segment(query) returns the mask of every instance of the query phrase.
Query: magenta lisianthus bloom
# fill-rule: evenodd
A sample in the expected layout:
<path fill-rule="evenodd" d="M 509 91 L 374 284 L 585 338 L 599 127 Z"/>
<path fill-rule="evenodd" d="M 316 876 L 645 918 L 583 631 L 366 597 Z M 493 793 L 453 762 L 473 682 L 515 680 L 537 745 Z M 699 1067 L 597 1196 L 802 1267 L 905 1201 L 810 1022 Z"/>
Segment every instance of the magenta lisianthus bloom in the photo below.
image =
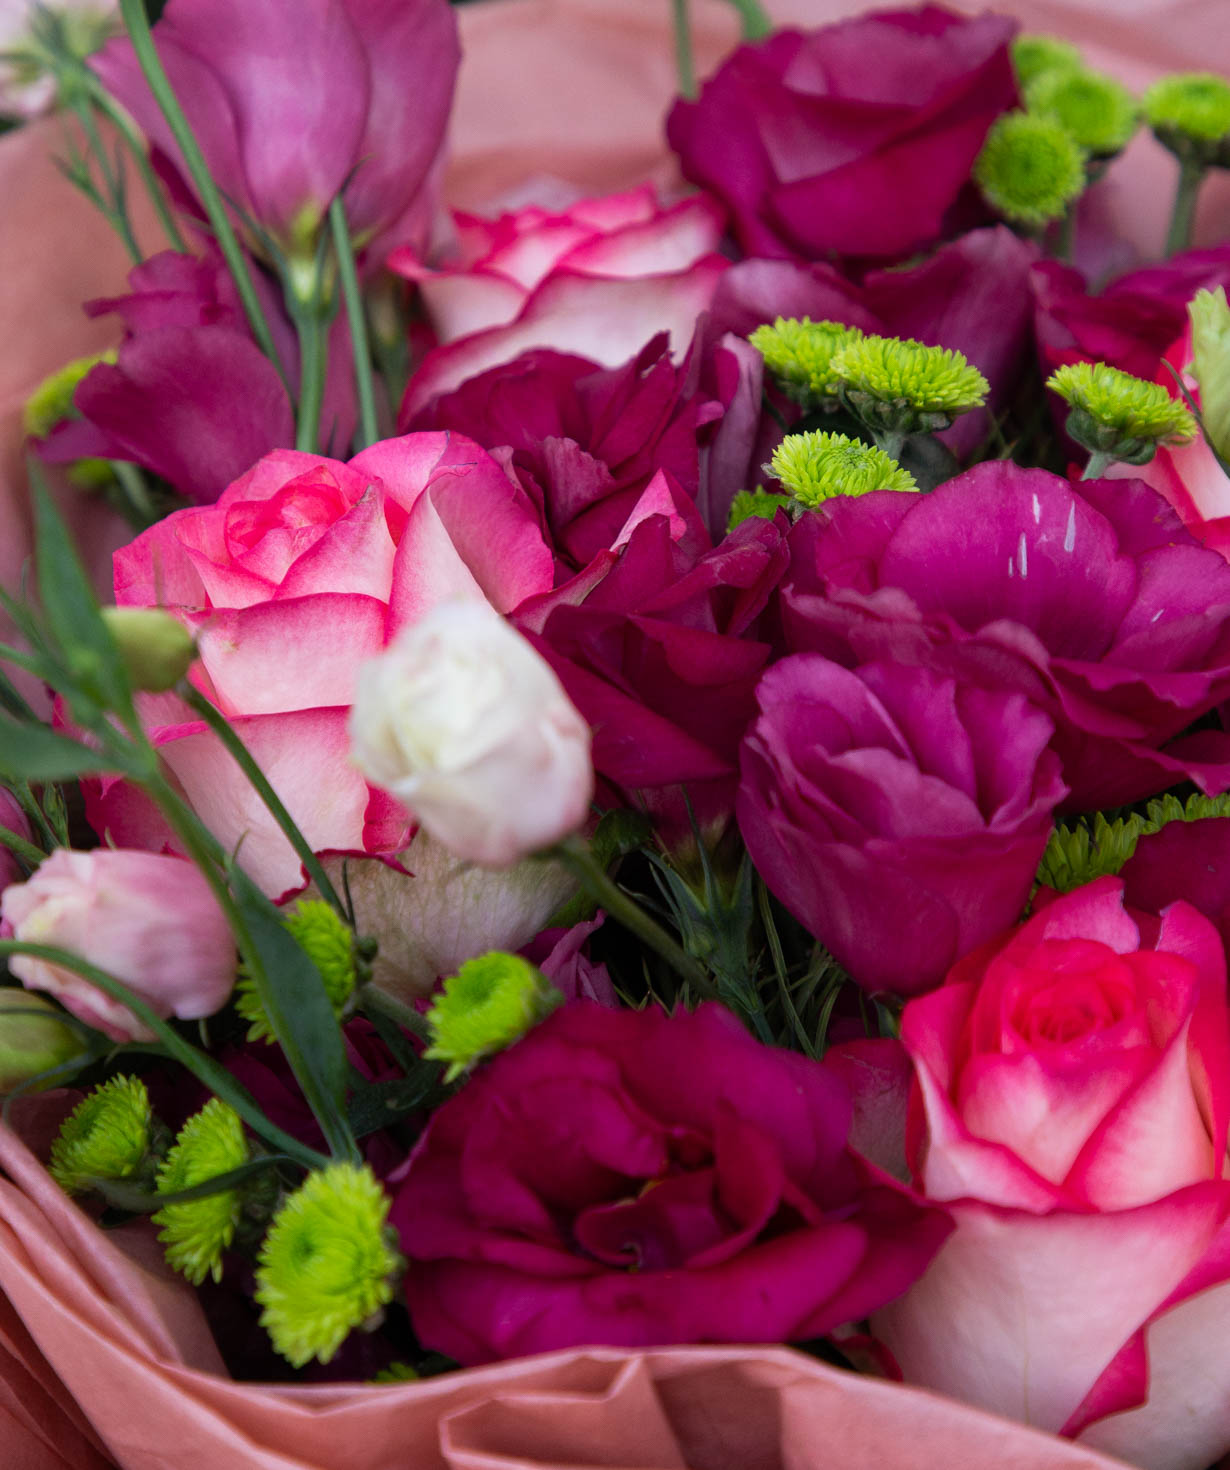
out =
<path fill-rule="evenodd" d="M 1133 854 L 1120 872 L 1127 904 L 1154 913 L 1181 899 L 1203 913 L 1217 928 L 1224 942 L 1230 945 L 1230 819 L 1213 817 L 1192 821 L 1170 821 L 1158 831 L 1141 837 Z"/>
<path fill-rule="evenodd" d="M 991 692 L 928 668 L 884 662 L 847 670 L 817 654 L 803 654 L 784 659 L 769 670 L 756 690 L 760 714 L 743 741 L 737 815 L 749 855 L 771 889 L 832 952 L 856 982 L 870 990 L 912 995 L 939 983 L 956 960 L 1013 923 L 1023 910 L 1052 825 L 1054 808 L 1066 794 L 1056 756 L 1048 748 L 1052 722 L 1019 694 Z"/>
<path fill-rule="evenodd" d="M 141 263 L 129 273 L 130 294 L 87 302 L 88 315 L 119 314 L 127 331 L 115 362 L 95 365 L 73 394 L 77 416 L 64 421 L 38 446 L 40 455 L 51 463 L 69 463 L 88 456 L 132 462 L 159 475 L 189 499 L 208 504 L 266 452 L 294 444 L 295 426 L 291 401 L 274 365 L 255 344 L 229 273 L 216 253 L 199 258 L 167 250 Z M 330 329 L 320 432 L 323 442 L 348 444 L 357 418 L 350 343 L 344 318 L 337 318 Z M 299 344 L 279 294 L 259 271 L 254 276 L 282 365 L 292 383 L 299 380 Z"/>
<path fill-rule="evenodd" d="M 1175 902 L 1159 914 L 1124 910 L 1122 882 L 1105 878 L 1045 905 L 1027 924 L 960 963 L 942 988 L 906 1003 L 900 1034 L 917 1070 L 907 1141 L 918 1187 L 950 1209 L 957 1226 L 923 1277 L 902 1299 L 872 1317 L 872 1329 L 891 1351 L 906 1379 L 1159 1470 L 1201 1470 L 1230 1448 L 1224 1405 L 1230 1386 L 1230 1182 L 1224 1178 L 1230 1098 L 1230 1042 L 1224 949 L 1214 926 L 1187 903 Z"/>
<path fill-rule="evenodd" d="M 838 321 L 870 333 L 905 337 L 960 351 L 985 375 L 990 386 L 986 408 L 961 415 L 941 437 L 958 456 L 968 453 L 985 439 L 994 415 L 1009 403 L 1023 373 L 1033 365 L 1031 268 L 1039 256 L 1036 247 L 1001 225 L 967 232 L 913 268 L 868 270 L 856 284 L 828 263 L 754 259 L 737 262 L 719 282 L 711 309 L 715 328 L 747 336 L 759 325 L 783 316 Z"/>
<path fill-rule="evenodd" d="M 422 244 L 430 230 L 435 167 L 445 133 L 459 56 L 455 21 L 445 0 L 291 0 L 254 6 L 242 0 L 171 0 L 152 32 L 159 55 L 222 194 L 246 215 L 291 247 L 320 222 L 330 203 L 344 188 L 348 220 L 360 244 L 378 261 L 396 244 Z M 126 39 L 118 39 L 92 58 L 91 65 L 191 190 L 179 152 Z"/>
<path fill-rule="evenodd" d="M 835 502 L 822 514 L 805 516 L 791 532 L 791 570 L 783 585 L 782 610 L 787 642 L 792 649 L 822 652 L 847 666 L 882 658 L 919 662 L 943 648 L 951 666 L 992 687 L 1017 688 L 1051 717 L 1069 796 L 1064 809 L 1083 810 L 1129 802 L 1189 778 L 1214 791 L 1230 785 L 1230 747 L 1217 730 L 1177 737 L 1230 694 L 1230 566 L 1216 553 L 1201 547 L 1158 493 L 1135 478 L 1070 483 L 1046 472 L 988 461 L 947 482 L 927 496 L 886 492 Z"/>
<path fill-rule="evenodd" d="M 713 1004 L 669 1017 L 654 1007 L 635 1013 L 580 1003 L 562 1008 L 482 1071 L 436 1113 L 394 1187 L 392 1221 L 408 1259 L 407 1300 L 419 1340 L 465 1364 L 585 1344 L 638 1347 L 664 1343 L 796 1341 L 824 1334 L 897 1295 L 920 1273 L 947 1231 L 945 1213 L 920 1207 L 900 1185 L 848 1149 L 851 1103 L 843 1085 L 818 1062 L 753 1041 L 731 1014 Z"/>
<path fill-rule="evenodd" d="M 404 426 L 409 429 L 449 429 L 461 432 L 508 460 L 532 499 L 539 503 L 553 543 L 564 564 L 576 571 L 614 543 L 645 488 L 659 470 L 667 470 L 704 512 L 711 532 L 720 537 L 734 492 L 746 485 L 760 419 L 762 359 L 746 342 L 729 335 L 707 348 L 699 339 L 681 365 L 673 361 L 665 334 L 659 333 L 629 361 L 609 370 L 588 359 L 543 348 L 481 374 L 433 402 Z"/>
<path fill-rule="evenodd" d="M 459 216 L 460 258 L 440 269 L 427 269 L 411 251 L 396 252 L 389 264 L 418 283 L 440 343 L 420 365 L 408 384 L 399 422 L 409 424 L 434 399 L 474 377 L 533 349 L 550 348 L 614 368 L 636 354 L 655 333 L 665 330 L 673 349 L 682 354 L 729 260 L 716 252 L 723 236 L 724 212 L 714 199 L 700 195 L 663 207 L 649 186 L 628 193 L 580 201 L 560 214 L 532 207 L 489 220 L 473 216 Z"/>
<path fill-rule="evenodd" d="M 406 625 L 445 599 L 485 597 L 502 613 L 551 586 L 554 565 L 532 505 L 482 449 L 457 435 L 417 434 L 378 443 L 347 463 L 287 450 L 268 455 L 210 506 L 177 511 L 115 554 L 115 595 L 121 606 L 164 606 L 196 634 L 200 658 L 191 676 L 243 737 L 316 851 L 393 854 L 403 848 L 409 834 L 407 814 L 392 799 L 370 787 L 350 761 L 346 724 L 360 666 Z M 242 840 L 244 866 L 275 897 L 302 885 L 298 860 L 233 762 L 196 716 L 173 695 L 142 697 L 142 717 L 169 768 L 200 815 L 229 851 Z M 124 783 L 104 780 L 91 791 L 88 811 L 97 831 L 137 845 L 159 847 L 166 836 L 139 795 Z"/>
<path fill-rule="evenodd" d="M 739 741 L 755 711 L 754 688 L 773 650 L 761 636 L 761 615 L 787 560 L 782 526 L 752 519 L 711 549 L 691 503 L 678 491 L 675 500 L 659 504 L 656 496 L 670 488 L 662 475 L 644 492 L 640 522 L 569 583 L 520 607 L 514 619 L 552 665 L 570 698 L 593 729 L 592 754 L 601 800 L 645 807 L 668 843 L 687 839 L 692 832 L 687 802 L 702 827 L 723 827 L 732 815 Z"/>
<path fill-rule="evenodd" d="M 925 247 L 979 217 L 957 219 L 958 207 L 969 200 L 969 171 L 995 118 L 1018 101 L 1008 49 L 1015 23 L 989 14 L 971 20 L 932 4 L 917 10 L 884 10 L 805 32 L 785 30 L 758 44 L 741 46 L 703 87 L 698 101 L 678 101 L 668 119 L 667 134 L 685 175 L 721 198 L 733 213 L 735 234 L 746 255 L 770 258 L 899 257 Z"/>

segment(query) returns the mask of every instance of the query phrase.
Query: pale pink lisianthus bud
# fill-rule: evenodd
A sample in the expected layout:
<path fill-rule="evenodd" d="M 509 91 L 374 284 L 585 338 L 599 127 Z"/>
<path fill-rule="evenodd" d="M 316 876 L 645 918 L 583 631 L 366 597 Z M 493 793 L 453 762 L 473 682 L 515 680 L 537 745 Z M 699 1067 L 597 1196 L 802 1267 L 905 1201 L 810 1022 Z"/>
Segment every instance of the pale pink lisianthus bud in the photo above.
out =
<path fill-rule="evenodd" d="M 182 858 L 139 851 L 100 848 L 90 852 L 56 849 L 27 882 L 7 887 L 0 899 L 0 913 L 18 940 L 65 949 L 115 976 L 138 994 L 158 1016 L 192 1019 L 210 1015 L 224 1006 L 235 981 L 236 949 L 225 917 L 202 873 Z M 70 1012 L 118 1041 L 151 1039 L 151 1033 L 127 1008 L 70 970 L 27 955 L 12 955 L 8 968 L 26 987 L 54 994 Z"/>
<path fill-rule="evenodd" d="M 444 602 L 404 631 L 384 652 L 362 667 L 349 725 L 353 760 L 370 782 L 387 790 L 410 810 L 428 833 L 457 855 L 488 866 L 503 867 L 548 846 L 582 825 L 594 790 L 589 728 L 542 657 L 484 601 Z"/>

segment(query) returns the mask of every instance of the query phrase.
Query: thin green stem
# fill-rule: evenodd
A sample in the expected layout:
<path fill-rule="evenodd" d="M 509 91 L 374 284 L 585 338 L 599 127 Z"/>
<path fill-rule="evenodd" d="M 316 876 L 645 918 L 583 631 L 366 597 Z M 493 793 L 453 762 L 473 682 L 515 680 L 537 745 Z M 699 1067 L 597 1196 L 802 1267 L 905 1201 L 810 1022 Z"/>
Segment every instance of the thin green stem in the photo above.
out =
<path fill-rule="evenodd" d="M 694 61 L 688 11 L 688 0 L 672 0 L 672 9 L 677 70 L 680 95 L 686 99 L 694 99 L 697 95 Z"/>
<path fill-rule="evenodd" d="M 1166 258 L 1190 248 L 1197 196 L 1206 171 L 1204 165 L 1191 159 L 1182 159 L 1180 163 L 1180 170 L 1165 247 Z"/>
<path fill-rule="evenodd" d="M 610 879 L 591 853 L 588 844 L 575 836 L 563 840 L 544 855 L 559 862 L 573 874 L 589 894 L 613 917 L 641 939 L 673 968 L 696 993 L 708 1000 L 719 1000 L 717 991 L 702 966 L 691 956 L 652 918 Z"/>
<path fill-rule="evenodd" d="M 131 513 L 127 518 L 135 524 L 139 530 L 148 529 L 160 518 L 141 470 L 135 465 L 125 461 L 111 460 L 111 466 Z"/>
<path fill-rule="evenodd" d="M 259 346 L 276 368 L 290 397 L 291 390 L 247 262 L 198 142 L 177 99 L 155 47 L 143 0 L 119 0 L 121 13 L 142 72 L 179 148 L 193 185 L 203 206 L 219 247 L 236 286 L 248 323 Z"/>
<path fill-rule="evenodd" d="M 360 990 L 358 1000 L 359 1008 L 366 1012 L 374 1012 L 387 1018 L 398 1026 L 423 1040 L 431 1040 L 431 1032 L 424 1015 L 412 1007 L 368 983 Z"/>
<path fill-rule="evenodd" d="M 1058 226 L 1055 253 L 1058 260 L 1067 263 L 1071 263 L 1074 251 L 1077 201 L 1074 200 L 1066 210 Z"/>
<path fill-rule="evenodd" d="M 237 733 L 217 708 L 194 687 L 183 683 L 180 690 L 181 696 L 200 715 L 241 769 L 299 857 L 307 874 L 325 900 L 344 918 L 348 918 L 348 912 L 334 886 L 306 838 Z"/>
<path fill-rule="evenodd" d="M 5 826 L 0 825 L 0 845 L 12 852 L 29 866 L 36 867 L 44 861 L 47 855 L 39 848 Z"/>
<path fill-rule="evenodd" d="M 295 317 L 299 337 L 301 362 L 296 440 L 296 449 L 310 453 L 317 452 L 327 363 L 325 324 L 319 311 L 311 306 Z"/>
<path fill-rule="evenodd" d="M 379 438 L 374 396 L 372 360 L 364 306 L 359 284 L 354 252 L 342 200 L 340 196 L 331 201 L 329 219 L 353 348 L 355 377 L 359 409 L 358 436 L 361 448 L 367 448 Z"/>
<path fill-rule="evenodd" d="M 119 235 L 133 263 L 140 264 L 143 256 L 132 228 L 121 183 L 114 171 L 88 101 L 82 98 L 74 102 L 72 109 L 82 128 L 102 178 L 108 201 L 106 212 L 109 220 Z"/>
<path fill-rule="evenodd" d="M 1096 450 L 1091 452 L 1089 460 L 1082 475 L 1082 480 L 1091 480 L 1101 478 L 1109 466 L 1115 462 L 1115 456 L 1105 451 Z"/>
<path fill-rule="evenodd" d="M 758 0 L 729 0 L 740 16 L 742 38 L 746 41 L 756 41 L 770 35 L 773 29 L 772 19 Z"/>
<path fill-rule="evenodd" d="M 163 189 L 154 172 L 144 145 L 127 114 L 115 102 L 91 73 L 91 96 L 95 104 L 124 140 L 134 161 L 158 218 L 162 229 L 173 249 L 184 254 L 190 253 L 184 237 L 167 203 Z"/>

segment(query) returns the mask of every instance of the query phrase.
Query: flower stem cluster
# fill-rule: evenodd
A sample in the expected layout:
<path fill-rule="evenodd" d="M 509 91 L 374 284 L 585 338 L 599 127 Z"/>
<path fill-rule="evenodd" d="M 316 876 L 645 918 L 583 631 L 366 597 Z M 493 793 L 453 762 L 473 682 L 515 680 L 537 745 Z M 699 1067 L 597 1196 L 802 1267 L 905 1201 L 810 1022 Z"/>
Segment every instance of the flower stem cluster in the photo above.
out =
<path fill-rule="evenodd" d="M 788 435 L 775 451 L 768 469 L 790 492 L 796 502 L 804 508 L 814 509 L 831 499 L 841 496 L 858 496 L 878 490 L 915 491 L 917 486 L 912 476 L 880 449 L 844 435 L 819 431 Z"/>
<path fill-rule="evenodd" d="M 989 205 L 1011 223 L 1037 230 L 1062 217 L 1086 186 L 1086 153 L 1062 124 L 1051 117 L 1029 112 L 1009 112 L 1000 117 L 991 129 L 973 167 L 973 177 Z"/>
<path fill-rule="evenodd" d="M 445 1081 L 449 1083 L 480 1060 L 510 1046 L 559 1005 L 564 997 L 534 966 L 516 954 L 494 951 L 464 963 L 456 975 L 448 980 L 426 1016 L 432 1039 L 424 1057 L 449 1063 Z"/>
<path fill-rule="evenodd" d="M 1069 434 L 1091 452 L 1092 457 L 1085 478 L 1091 478 L 1115 460 L 1136 465 L 1149 462 L 1160 443 L 1188 443 L 1197 433 L 1196 419 L 1180 401 L 1173 399 L 1160 384 L 1150 383 L 1102 363 L 1079 362 L 1056 369 L 1046 384 L 1071 406 L 1066 426 Z"/>

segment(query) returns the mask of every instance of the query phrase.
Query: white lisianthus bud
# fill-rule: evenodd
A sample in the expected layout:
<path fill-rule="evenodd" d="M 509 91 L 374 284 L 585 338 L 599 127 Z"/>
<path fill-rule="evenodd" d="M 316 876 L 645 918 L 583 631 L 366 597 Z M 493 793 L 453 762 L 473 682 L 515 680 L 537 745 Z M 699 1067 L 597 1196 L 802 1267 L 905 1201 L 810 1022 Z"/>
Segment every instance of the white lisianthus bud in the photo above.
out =
<path fill-rule="evenodd" d="M 524 638 L 484 601 L 442 603 L 401 633 L 385 651 L 362 667 L 349 725 L 352 759 L 369 781 L 391 793 L 410 810 L 424 829 L 454 854 L 491 867 L 505 867 L 575 831 L 585 820 L 593 790 L 590 731 L 548 665 Z"/>

